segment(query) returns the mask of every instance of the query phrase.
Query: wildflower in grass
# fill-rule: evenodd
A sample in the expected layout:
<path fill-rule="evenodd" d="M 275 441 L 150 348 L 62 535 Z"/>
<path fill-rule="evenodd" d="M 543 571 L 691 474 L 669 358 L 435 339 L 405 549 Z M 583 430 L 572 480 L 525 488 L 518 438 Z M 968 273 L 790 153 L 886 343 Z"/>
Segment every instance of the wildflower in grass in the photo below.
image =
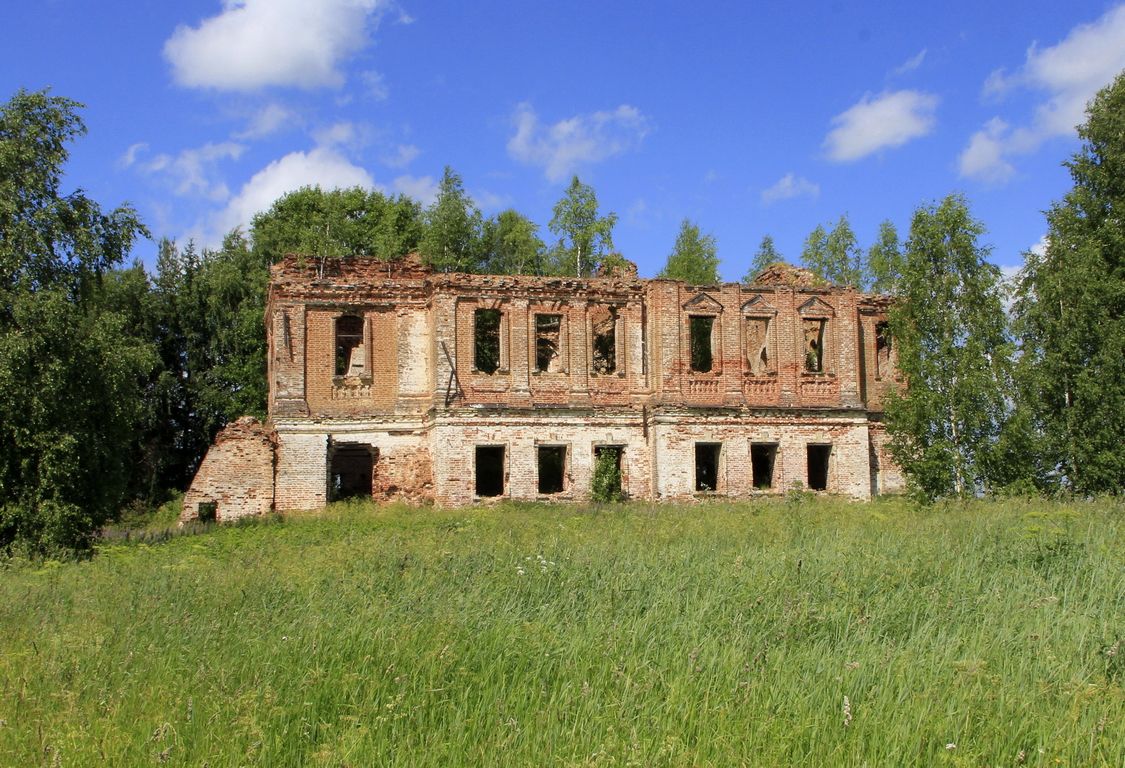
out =
<path fill-rule="evenodd" d="M 524 568 L 522 567 L 517 567 L 516 571 L 517 575 L 522 576 L 524 576 L 526 572 Z"/>
<path fill-rule="evenodd" d="M 852 721 L 852 711 L 849 697 L 846 694 L 843 698 L 843 725 L 845 728 L 849 727 Z"/>
<path fill-rule="evenodd" d="M 945 745 L 946 749 L 950 751 L 955 750 L 957 747 L 956 743 L 950 742 Z"/>

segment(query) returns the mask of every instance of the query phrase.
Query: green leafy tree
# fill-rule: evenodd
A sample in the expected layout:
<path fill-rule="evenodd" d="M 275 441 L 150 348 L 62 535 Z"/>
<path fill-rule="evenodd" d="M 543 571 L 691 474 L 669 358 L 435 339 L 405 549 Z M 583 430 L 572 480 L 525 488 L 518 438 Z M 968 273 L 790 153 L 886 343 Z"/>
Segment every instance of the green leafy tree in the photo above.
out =
<path fill-rule="evenodd" d="M 715 239 L 713 235 L 702 233 L 698 225 L 684 218 L 673 249 L 658 277 L 666 279 L 679 280 L 692 284 L 716 284 L 721 281 L 718 272 L 719 261 Z"/>
<path fill-rule="evenodd" d="M 0 108 L 0 551 L 22 550 L 34 554 L 73 552 L 88 548 L 97 528 L 116 511 L 128 488 L 133 434 L 141 418 L 143 386 L 155 361 L 152 347 L 134 334 L 128 314 L 102 301 L 105 274 L 123 259 L 137 237 L 147 234 L 132 208 L 122 206 L 107 213 L 81 191 L 65 194 L 59 189 L 70 142 L 85 132 L 76 102 L 44 93 L 21 91 Z"/>
<path fill-rule="evenodd" d="M 746 284 L 752 283 L 757 276 L 770 266 L 785 261 L 775 246 L 773 238 L 765 234 L 742 282 Z"/>
<path fill-rule="evenodd" d="M 420 250 L 428 265 L 436 271 L 445 272 L 475 272 L 480 270 L 483 254 L 482 232 L 483 223 L 481 214 L 465 191 L 460 176 L 447 165 L 444 170 L 437 197 L 434 202 L 424 213 L 424 229 L 420 243 Z"/>
<path fill-rule="evenodd" d="M 880 225 L 877 241 L 869 248 L 867 256 L 867 266 L 870 273 L 871 290 L 878 293 L 891 294 L 897 293 L 903 268 L 903 254 L 896 227 L 888 220 L 884 220 Z"/>
<path fill-rule="evenodd" d="M 855 234 L 846 215 L 842 215 L 830 232 L 819 224 L 806 239 L 802 256 L 805 266 L 827 282 L 837 285 L 848 285 L 863 288 L 865 280 L 863 255 L 858 246 Z"/>
<path fill-rule="evenodd" d="M 611 212 L 603 216 L 599 215 L 597 198 L 592 186 L 581 183 L 578 177 L 574 176 L 564 195 L 554 207 L 548 229 L 560 239 L 551 254 L 555 273 L 567 275 L 588 276 L 596 273 L 601 261 L 613 251 L 612 231 L 617 221 L 617 215 Z"/>
<path fill-rule="evenodd" d="M 803 265 L 822 279 L 826 279 L 827 264 L 829 260 L 828 251 L 828 234 L 823 225 L 818 224 L 807 236 L 803 245 L 801 258 Z"/>
<path fill-rule="evenodd" d="M 483 245 L 485 256 L 484 271 L 494 274 L 542 274 L 545 267 L 546 248 L 538 233 L 538 226 L 525 216 L 514 210 L 507 210 L 484 222 Z"/>
<path fill-rule="evenodd" d="M 1119 493 L 1125 488 L 1125 334 L 1125 106 L 1125 72 L 1090 102 L 1085 123 L 1078 130 L 1084 146 L 1067 163 L 1074 187 L 1047 213 L 1048 233 L 1044 249 L 1027 253 L 1015 304 L 1016 326 L 1021 344 L 1018 378 L 1021 404 L 1027 407 L 1034 430 L 1039 435 L 1042 461 L 1057 483 L 1082 494 Z"/>
<path fill-rule="evenodd" d="M 898 349 L 898 364 L 907 384 L 905 391 L 888 398 L 887 420 L 893 456 L 904 470 L 913 491 L 923 499 L 978 493 L 989 486 L 989 462 L 1008 409 L 1011 344 L 1008 333 L 999 269 L 985 260 L 989 250 L 978 242 L 984 227 L 972 217 L 964 198 L 955 195 L 915 212 L 906 246 L 900 286 L 901 301 L 895 303 L 889 313 L 890 330 Z"/>

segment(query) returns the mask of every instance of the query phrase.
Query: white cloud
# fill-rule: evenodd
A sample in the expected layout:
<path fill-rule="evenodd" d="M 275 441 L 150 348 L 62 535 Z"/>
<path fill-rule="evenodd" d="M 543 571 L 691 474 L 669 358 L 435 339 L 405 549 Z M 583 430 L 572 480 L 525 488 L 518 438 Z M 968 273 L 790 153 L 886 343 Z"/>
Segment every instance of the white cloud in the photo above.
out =
<path fill-rule="evenodd" d="M 174 78 L 179 85 L 243 91 L 270 86 L 294 86 L 308 89 L 326 86 L 337 87 L 344 81 L 337 65 L 367 45 L 369 30 L 383 5 L 380 0 L 223 0 L 223 10 L 194 27 L 179 25 L 164 45 L 164 56 L 172 64 Z"/>
<path fill-rule="evenodd" d="M 379 71 L 367 71 L 360 74 L 360 77 L 364 84 L 369 95 L 376 101 L 385 101 L 389 96 L 389 88 L 385 82 L 385 78 Z"/>
<path fill-rule="evenodd" d="M 974 178 L 991 183 L 1003 183 L 1010 179 L 1016 170 L 1005 158 L 1005 139 L 1009 126 L 998 118 L 994 118 L 972 136 L 968 145 L 962 152 L 959 158 L 959 171 L 962 177 Z"/>
<path fill-rule="evenodd" d="M 370 127 L 364 124 L 359 124 L 348 121 L 341 121 L 321 128 L 313 133 L 313 137 L 318 146 L 344 148 L 355 150 L 364 146 L 369 142 L 371 135 Z"/>
<path fill-rule="evenodd" d="M 512 198 L 507 195 L 494 193 L 487 190 L 478 190 L 470 193 L 473 203 L 483 212 L 499 211 L 512 206 L 513 202 Z"/>
<path fill-rule="evenodd" d="M 393 191 L 407 196 L 419 202 L 424 206 L 428 206 L 436 199 L 439 189 L 439 183 L 431 176 L 418 177 L 407 175 L 402 175 L 393 179 L 392 186 Z"/>
<path fill-rule="evenodd" d="M 285 107 L 276 103 L 270 103 L 258 111 L 247 126 L 245 130 L 237 134 L 236 138 L 247 140 L 263 138 L 273 134 L 289 123 L 292 123 L 297 120 L 297 114 Z"/>
<path fill-rule="evenodd" d="M 407 144 L 397 146 L 392 154 L 385 155 L 380 158 L 381 162 L 385 165 L 392 168 L 403 168 L 409 165 L 413 160 L 417 158 L 421 151 L 417 146 Z"/>
<path fill-rule="evenodd" d="M 926 56 L 928 49 L 924 48 L 915 55 L 893 70 L 892 74 L 898 76 L 906 74 L 920 67 Z"/>
<path fill-rule="evenodd" d="M 781 177 L 776 183 L 761 193 L 761 201 L 767 205 L 777 201 L 804 196 L 815 198 L 819 195 L 820 190 L 819 185 L 791 172 Z"/>
<path fill-rule="evenodd" d="M 1001 68 L 991 73 L 983 86 L 985 96 L 1000 97 L 1018 87 L 1043 92 L 1046 98 L 1039 103 L 1027 124 L 992 136 L 990 151 L 998 153 L 999 162 L 1011 166 L 1005 158 L 1036 151 L 1044 142 L 1054 137 L 1073 135 L 1076 126 L 1083 122 L 1086 105 L 1101 88 L 1109 84 L 1125 67 L 1125 3 L 1109 11 L 1095 22 L 1076 26 L 1056 45 L 1044 49 L 1035 44 L 1029 48 L 1024 65 L 1011 75 Z M 962 176 L 992 180 L 990 166 L 983 166 L 983 173 L 974 173 L 962 163 Z M 981 135 L 990 133 L 988 124 L 984 130 L 974 134 L 961 158 L 971 151 Z"/>
<path fill-rule="evenodd" d="M 138 156 L 148 150 L 149 144 L 145 142 L 139 142 L 133 144 L 128 147 L 119 160 L 119 165 L 124 168 L 131 167 L 137 160 Z"/>
<path fill-rule="evenodd" d="M 266 210 L 282 195 L 305 186 L 320 186 L 326 189 L 358 186 L 372 188 L 376 186 L 372 177 L 366 170 L 353 164 L 330 147 L 318 147 L 306 152 L 292 152 L 272 162 L 249 179 L 238 193 L 216 217 L 215 229 L 223 234 L 236 226 L 248 226 L 255 213 Z"/>
<path fill-rule="evenodd" d="M 857 160 L 885 148 L 897 147 L 931 132 L 935 124 L 934 114 L 939 100 L 935 95 L 911 90 L 890 91 L 873 98 L 868 94 L 856 104 L 832 119 L 833 127 L 824 142 L 829 158 L 839 163 Z"/>
<path fill-rule="evenodd" d="M 516 130 L 506 145 L 510 156 L 523 163 L 542 167 L 548 180 L 555 182 L 565 179 L 581 167 L 596 163 L 627 151 L 638 145 L 649 132 L 649 120 L 636 108 L 629 105 L 622 105 L 613 110 L 573 116 L 550 125 L 543 125 L 529 103 L 521 103 L 516 109 L 512 119 Z"/>
<path fill-rule="evenodd" d="M 141 161 L 139 155 L 147 148 L 147 144 L 136 144 L 128 149 L 123 161 L 127 165 L 135 165 L 143 173 L 161 176 L 169 180 L 176 195 L 184 196 L 200 196 L 215 201 L 225 201 L 230 194 L 226 184 L 215 177 L 216 166 L 223 160 L 237 160 L 245 150 L 244 144 L 229 142 L 208 143 L 196 148 L 185 149 L 175 155 L 161 153 L 146 161 Z"/>

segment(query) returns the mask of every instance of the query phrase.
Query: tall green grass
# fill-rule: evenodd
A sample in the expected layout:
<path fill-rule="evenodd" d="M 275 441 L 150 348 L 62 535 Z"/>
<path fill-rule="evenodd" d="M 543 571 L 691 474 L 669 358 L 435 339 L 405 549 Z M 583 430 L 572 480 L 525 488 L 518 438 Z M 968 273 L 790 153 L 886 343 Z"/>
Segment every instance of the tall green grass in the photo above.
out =
<path fill-rule="evenodd" d="M 979 502 L 918 511 L 898 501 L 867 504 L 798 500 L 736 505 L 586 507 L 513 505 L 455 511 L 339 504 L 322 513 L 220 528 L 155 544 L 109 544 L 89 563 L 8 566 L 0 575 L 0 762 L 6 765 L 530 766 L 843 765 L 902 766 L 1125 765 L 1125 518 L 1120 503 Z"/>

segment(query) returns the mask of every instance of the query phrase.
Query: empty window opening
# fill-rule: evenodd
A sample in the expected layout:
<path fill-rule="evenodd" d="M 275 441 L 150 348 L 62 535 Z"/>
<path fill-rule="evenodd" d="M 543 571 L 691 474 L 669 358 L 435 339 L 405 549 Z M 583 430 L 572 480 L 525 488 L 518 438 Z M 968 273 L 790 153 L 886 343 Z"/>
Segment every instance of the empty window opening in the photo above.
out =
<path fill-rule="evenodd" d="M 810 490 L 821 491 L 827 490 L 828 486 L 829 463 L 832 445 L 811 445 L 807 445 L 807 485 Z"/>
<path fill-rule="evenodd" d="M 368 497 L 372 496 L 375 450 L 370 445 L 357 443 L 335 443 L 330 450 L 330 484 L 329 493 L 330 501 L 356 497 Z"/>
<path fill-rule="evenodd" d="M 718 489 L 718 483 L 719 461 L 721 449 L 721 443 L 696 443 L 695 448 L 695 491 L 700 492 L 714 491 Z"/>
<path fill-rule="evenodd" d="M 217 522 L 217 502 L 211 502 L 201 502 L 198 504 L 197 511 L 198 520 L 203 523 Z"/>
<path fill-rule="evenodd" d="M 690 316 L 689 322 L 691 370 L 697 372 L 711 372 L 713 365 L 712 334 L 715 318 L 707 316 Z"/>
<path fill-rule="evenodd" d="M 622 469 L 624 446 L 614 445 L 594 447 L 594 455 L 595 463 L 592 484 L 592 494 L 596 500 L 610 500 L 622 498 L 623 481 L 622 476 Z"/>
<path fill-rule="evenodd" d="M 805 319 L 804 324 L 804 363 L 805 371 L 817 373 L 824 371 L 825 332 L 827 321 L 823 319 Z"/>
<path fill-rule="evenodd" d="M 772 371 L 768 339 L 770 318 L 746 318 L 746 353 L 749 370 L 755 375 L 765 375 Z"/>
<path fill-rule="evenodd" d="M 751 444 L 752 481 L 754 489 L 771 489 L 774 485 L 774 471 L 778 446 L 774 444 Z"/>
<path fill-rule="evenodd" d="M 564 489 L 566 452 L 565 446 L 538 446 L 538 493 L 543 494 L 561 493 Z"/>
<path fill-rule="evenodd" d="M 875 328 L 876 360 L 876 378 L 880 380 L 890 377 L 892 364 L 891 354 L 892 350 L 892 342 L 887 323 L 878 323 Z"/>
<path fill-rule="evenodd" d="M 617 312 L 616 308 L 608 307 L 593 307 L 590 311 L 592 334 L 592 364 L 593 372 L 600 375 L 611 374 L 616 371 L 616 334 Z"/>
<path fill-rule="evenodd" d="M 491 374 L 498 370 L 500 366 L 501 339 L 500 328 L 502 313 L 497 309 L 477 309 L 474 316 L 474 366 L 477 371 L 487 374 Z"/>
<path fill-rule="evenodd" d="M 505 478 L 505 446 L 477 446 L 475 450 L 475 481 L 476 495 L 482 497 L 490 497 L 501 496 L 504 492 Z"/>
<path fill-rule="evenodd" d="M 535 349 L 536 371 L 544 373 L 560 372 L 562 368 L 560 355 L 562 316 L 557 314 L 536 314 L 535 319 Z"/>
<path fill-rule="evenodd" d="M 344 315 L 336 319 L 335 326 L 336 345 L 335 350 L 335 375 L 339 376 L 358 375 L 364 373 L 363 328 L 363 319 L 355 315 Z"/>

